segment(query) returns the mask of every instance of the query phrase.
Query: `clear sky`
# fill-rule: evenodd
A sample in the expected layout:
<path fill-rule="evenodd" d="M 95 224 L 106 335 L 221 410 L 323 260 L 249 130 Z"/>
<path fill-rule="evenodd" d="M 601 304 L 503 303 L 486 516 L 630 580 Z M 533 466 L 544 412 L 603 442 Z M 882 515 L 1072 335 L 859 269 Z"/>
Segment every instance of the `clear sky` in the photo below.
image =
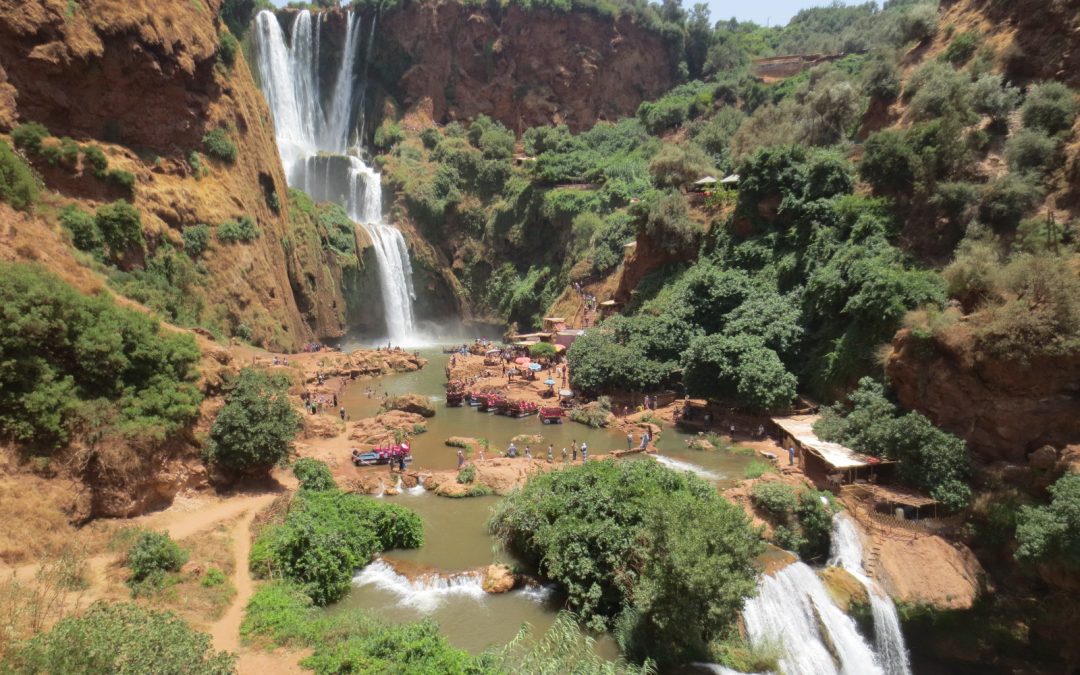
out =
<path fill-rule="evenodd" d="M 753 21 L 762 25 L 785 25 L 800 9 L 831 4 L 832 0 L 704 0 L 710 8 L 713 21 L 729 19 L 733 16 L 742 21 Z M 683 0 L 683 6 L 688 9 L 701 0 Z M 857 4 L 863 0 L 842 0 L 843 4 Z M 288 0 L 272 0 L 279 5 L 285 5 Z"/>

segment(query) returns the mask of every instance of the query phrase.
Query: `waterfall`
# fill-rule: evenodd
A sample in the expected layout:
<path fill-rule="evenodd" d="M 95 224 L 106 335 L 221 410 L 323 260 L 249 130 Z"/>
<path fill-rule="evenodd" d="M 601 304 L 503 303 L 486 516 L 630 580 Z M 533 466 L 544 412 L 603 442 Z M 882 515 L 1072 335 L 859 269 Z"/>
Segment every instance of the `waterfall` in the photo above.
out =
<path fill-rule="evenodd" d="M 785 675 L 881 675 L 883 671 L 872 649 L 859 633 L 854 621 L 833 602 L 816 573 L 804 563 L 798 561 L 771 575 L 764 575 L 760 582 L 757 595 L 746 602 L 743 614 L 750 640 L 756 645 L 775 644 L 780 647 L 780 668 Z"/>
<path fill-rule="evenodd" d="M 652 456 L 656 461 L 665 466 L 674 470 L 684 472 L 690 472 L 704 479 L 715 481 L 725 478 L 725 476 L 692 463 L 666 456 L 666 455 L 657 454 Z"/>
<path fill-rule="evenodd" d="M 909 659 L 895 606 L 891 599 L 866 574 L 863 564 L 863 551 L 858 532 L 850 518 L 839 512 L 833 519 L 831 557 L 830 563 L 847 571 L 864 585 L 868 594 L 874 621 L 875 645 L 878 656 L 887 675 L 911 675 Z"/>
<path fill-rule="evenodd" d="M 429 612 L 438 607 L 445 598 L 452 596 L 462 596 L 480 600 L 487 596 L 482 586 L 482 574 L 478 572 L 467 572 L 456 574 L 429 574 L 412 579 L 401 574 L 383 560 L 377 559 L 357 573 L 352 582 L 358 586 L 370 585 L 398 596 L 402 604 L 424 612 Z"/>
<path fill-rule="evenodd" d="M 380 174 L 362 160 L 358 146 L 349 144 L 358 117 L 361 121 L 366 75 L 356 82 L 356 62 L 361 43 L 362 23 L 350 11 L 347 15 L 345 40 L 334 83 L 324 94 L 319 75 L 319 54 L 324 17 L 304 10 L 295 15 L 289 44 L 275 14 L 266 9 L 257 15 L 253 35 L 261 83 L 273 118 L 277 143 L 289 184 L 308 193 L 315 201 L 333 201 L 343 206 L 350 218 L 361 226 L 373 242 L 389 339 L 399 345 L 415 336 L 413 272 L 407 246 L 399 229 L 383 221 L 381 179 Z M 366 49 L 369 55 L 374 35 L 373 21 Z"/>

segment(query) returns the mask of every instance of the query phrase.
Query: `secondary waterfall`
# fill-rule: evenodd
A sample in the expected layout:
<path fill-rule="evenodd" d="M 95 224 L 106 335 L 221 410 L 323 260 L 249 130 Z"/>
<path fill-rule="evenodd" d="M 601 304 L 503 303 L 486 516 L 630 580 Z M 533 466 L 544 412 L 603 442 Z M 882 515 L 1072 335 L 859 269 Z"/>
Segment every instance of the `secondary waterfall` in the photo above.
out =
<path fill-rule="evenodd" d="M 831 551 L 831 564 L 843 568 L 863 584 L 869 596 L 874 622 L 876 652 L 887 675 L 911 675 L 909 659 L 895 606 L 891 599 L 867 576 L 863 564 L 863 551 L 859 535 L 850 518 L 839 512 L 833 519 Z"/>
<path fill-rule="evenodd" d="M 262 87 L 273 117 L 276 138 L 289 185 L 304 191 L 317 201 L 331 201 L 342 205 L 352 220 L 359 222 L 374 244 L 389 339 L 399 344 L 415 336 L 413 272 L 406 243 L 399 229 L 383 221 L 380 174 L 362 160 L 353 131 L 362 117 L 365 78 L 356 78 L 357 57 L 362 41 L 362 22 L 348 12 L 344 44 L 333 85 L 324 92 L 319 73 L 321 34 L 325 17 L 303 10 L 296 14 L 291 29 L 291 39 L 288 43 L 276 16 L 267 9 L 257 15 L 253 35 Z M 372 23 L 368 49 L 375 29 Z"/>
<path fill-rule="evenodd" d="M 780 670 L 787 675 L 880 675 L 884 672 L 870 646 L 858 631 L 855 622 L 833 602 L 817 574 L 803 562 L 796 562 L 771 575 L 764 575 L 760 581 L 757 596 L 747 601 L 743 613 L 750 639 L 755 645 L 774 644 L 780 646 Z"/>

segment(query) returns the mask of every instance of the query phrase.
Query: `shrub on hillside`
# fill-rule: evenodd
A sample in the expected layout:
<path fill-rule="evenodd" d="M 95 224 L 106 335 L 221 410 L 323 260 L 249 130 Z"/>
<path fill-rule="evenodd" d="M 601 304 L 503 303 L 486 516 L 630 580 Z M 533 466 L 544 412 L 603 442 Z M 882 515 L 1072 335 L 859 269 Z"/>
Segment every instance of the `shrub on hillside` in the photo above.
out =
<path fill-rule="evenodd" d="M 231 675 L 234 671 L 235 657 L 229 653 L 212 651 L 210 635 L 194 631 L 185 621 L 170 613 L 144 608 L 134 604 L 97 602 L 81 615 L 63 619 L 47 631 L 18 646 L 6 656 L 5 667 L 16 673 L 114 673 L 118 675 L 135 675 L 141 673 L 184 673 L 190 675 Z"/>
<path fill-rule="evenodd" d="M 38 186 L 32 171 L 4 140 L 0 140 L 0 200 L 7 203 L 16 210 L 29 211 L 37 200 L 38 192 Z"/>
<path fill-rule="evenodd" d="M 181 235 L 183 243 L 184 252 L 193 259 L 199 257 L 205 252 L 209 245 L 210 241 L 210 228 L 204 224 L 198 224 L 193 226 L 185 227 L 182 231 Z"/>
<path fill-rule="evenodd" d="M 980 205 L 980 219 L 985 223 L 1001 229 L 1015 228 L 1026 213 L 1033 209 L 1042 196 L 1043 191 L 1032 177 L 1014 173 L 1009 173 L 989 183 L 984 190 Z"/>
<path fill-rule="evenodd" d="M 914 5 L 900 16 L 898 27 L 902 38 L 905 42 L 915 41 L 924 41 L 936 35 L 938 28 L 939 15 L 936 5 L 932 3 L 923 3 Z"/>
<path fill-rule="evenodd" d="M 111 185 L 118 188 L 129 195 L 134 191 L 135 177 L 132 173 L 123 170 L 113 169 L 105 172 L 105 180 Z"/>
<path fill-rule="evenodd" d="M 418 548 L 423 542 L 423 523 L 419 516 L 406 508 L 378 501 L 365 496 L 329 488 L 321 491 L 304 490 L 297 493 L 283 522 L 265 527 L 253 544 L 250 562 L 253 571 L 258 577 L 280 576 L 295 583 L 317 605 L 325 605 L 341 598 L 347 593 L 355 570 L 368 564 L 377 552 L 393 548 Z"/>
<path fill-rule="evenodd" d="M 205 134 L 202 140 L 204 149 L 207 155 L 219 160 L 230 164 L 235 163 L 238 156 L 238 150 L 235 144 L 231 139 L 228 132 L 225 128 L 217 128 Z"/>
<path fill-rule="evenodd" d="M 738 406 L 765 411 L 785 408 L 794 399 L 798 382 L 796 377 L 788 372 L 776 352 L 768 348 L 760 337 L 739 334 L 730 336 L 710 335 L 695 338 L 682 358 L 683 381 L 691 395 L 726 400 Z"/>
<path fill-rule="evenodd" d="M 217 228 L 217 237 L 220 242 L 228 244 L 240 242 L 246 243 L 253 241 L 261 236 L 261 232 L 251 217 L 247 216 L 243 216 L 237 221 L 228 221 L 220 224 Z"/>
<path fill-rule="evenodd" d="M 1059 145 L 1057 140 L 1040 131 L 1032 129 L 1022 129 L 1009 139 L 1005 148 L 1007 160 L 1011 169 L 1015 171 L 1024 172 L 1031 171 L 1041 173 L 1053 168 L 1060 162 Z"/>
<path fill-rule="evenodd" d="M 681 144 L 665 144 L 649 163 L 649 170 L 657 185 L 664 187 L 678 188 L 690 186 L 693 182 L 714 171 L 710 160 L 696 144 L 685 143 Z"/>
<path fill-rule="evenodd" d="M 76 205 L 72 204 L 65 207 L 61 212 L 59 218 L 61 225 L 71 233 L 73 243 L 80 251 L 96 251 L 100 249 L 102 242 L 100 233 L 95 222 L 95 217 Z"/>
<path fill-rule="evenodd" d="M 95 146 L 84 146 L 82 149 L 84 160 L 90 168 L 93 175 L 99 178 L 104 178 L 109 164 L 108 160 L 103 151 L 99 148 Z"/>
<path fill-rule="evenodd" d="M 1066 131 L 1073 126 L 1077 113 L 1076 97 L 1073 91 L 1060 82 L 1048 82 L 1036 86 L 1030 91 L 1022 107 L 1023 121 L 1026 127 L 1042 130 L 1051 135 Z"/>
<path fill-rule="evenodd" d="M 777 482 L 759 482 L 754 484 L 751 490 L 751 499 L 755 506 L 761 509 L 771 516 L 780 517 L 793 513 L 798 502 L 794 488 L 790 485 Z"/>
<path fill-rule="evenodd" d="M 560 584 L 567 591 L 567 604 L 590 628 L 599 629 L 614 625 L 619 642 L 628 657 L 639 660 L 648 654 L 662 663 L 682 663 L 707 656 L 709 643 L 730 631 L 745 596 L 753 591 L 756 574 L 751 563 L 761 550 L 760 539 L 743 512 L 721 498 L 710 485 L 692 475 L 676 473 L 653 462 L 593 462 L 566 470 L 536 476 L 497 505 L 488 525 L 500 540 L 546 577 Z"/>
<path fill-rule="evenodd" d="M 910 111 L 916 119 L 926 120 L 955 115 L 963 119 L 967 117 L 970 106 L 970 85 L 966 77 L 951 66 L 940 62 L 930 62 L 918 69 L 909 81 L 904 94 L 910 98 Z"/>
<path fill-rule="evenodd" d="M 51 136 L 48 130 L 44 125 L 34 122 L 19 125 L 12 129 L 11 133 L 11 137 L 15 147 L 30 155 L 36 155 L 41 153 L 43 145 L 43 141 Z"/>
<path fill-rule="evenodd" d="M 244 472 L 264 472 L 287 458 L 291 452 L 293 439 L 302 427 L 302 420 L 288 398 L 288 379 L 280 375 L 270 375 L 245 367 L 232 385 L 225 402 L 214 421 L 206 452 L 208 460 L 229 471 Z"/>
<path fill-rule="evenodd" d="M 121 257 L 133 249 L 142 249 L 144 244 L 141 219 L 141 215 L 137 209 L 126 201 L 117 201 L 98 208 L 95 214 L 95 224 L 101 236 L 102 241 L 113 257 Z"/>
<path fill-rule="evenodd" d="M 295 476 L 298 480 L 301 489 L 319 491 L 335 489 L 337 486 L 327 464 L 318 460 L 306 457 L 297 459 L 293 464 L 292 469 Z"/>
<path fill-rule="evenodd" d="M 132 572 L 127 582 L 135 596 L 149 589 L 160 585 L 165 575 L 170 572 L 177 572 L 188 561 L 188 554 L 165 532 L 144 531 L 129 548 L 126 555 L 127 565 Z"/>
<path fill-rule="evenodd" d="M 635 219 L 639 232 L 650 238 L 659 248 L 669 253 L 679 253 L 695 247 L 702 233 L 701 227 L 691 218 L 685 197 L 677 192 L 654 192 L 640 202 L 632 206 L 631 212 Z"/>
<path fill-rule="evenodd" d="M 893 55 L 879 52 L 874 54 L 864 68 L 862 76 L 865 89 L 872 97 L 882 101 L 890 102 L 895 100 L 900 94 L 901 86 L 899 75 Z"/>
<path fill-rule="evenodd" d="M 864 155 L 859 167 L 860 176 L 872 186 L 878 194 L 893 194 L 911 191 L 915 182 L 918 165 L 918 158 L 905 133 L 897 130 L 887 130 L 871 135 L 864 145 Z"/>
<path fill-rule="evenodd" d="M 64 446 L 74 436 L 89 430 L 96 434 L 143 435 L 162 441 L 195 418 L 202 395 L 194 386 L 199 351 L 190 335 L 160 332 L 157 322 L 143 313 L 117 306 L 108 295 L 85 296 L 43 269 L 32 265 L 0 263 L 0 322 L 5 328 L 0 347 L 0 362 L 19 363 L 18 369 L 0 369 L 0 436 L 45 450 Z"/>
<path fill-rule="evenodd" d="M 235 64 L 240 48 L 239 42 L 229 30 L 220 30 L 219 34 L 218 57 L 220 61 L 226 68 L 231 69 Z"/>
<path fill-rule="evenodd" d="M 981 37 L 979 33 L 974 31 L 964 31 L 954 37 L 942 55 L 942 58 L 955 66 L 962 66 L 973 56 L 981 41 Z"/>
<path fill-rule="evenodd" d="M 972 86 L 971 93 L 972 108 L 977 112 L 989 116 L 995 124 L 1003 124 L 1019 103 L 1021 96 L 1019 89 L 1006 84 L 1002 76 L 991 74 L 981 76 Z"/>

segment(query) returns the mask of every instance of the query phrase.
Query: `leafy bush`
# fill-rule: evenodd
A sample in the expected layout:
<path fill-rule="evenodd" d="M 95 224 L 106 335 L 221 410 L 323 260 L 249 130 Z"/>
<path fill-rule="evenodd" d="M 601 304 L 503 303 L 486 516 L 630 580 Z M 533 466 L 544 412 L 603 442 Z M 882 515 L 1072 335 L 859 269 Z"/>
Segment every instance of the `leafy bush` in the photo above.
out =
<path fill-rule="evenodd" d="M 188 554 L 165 532 L 144 531 L 127 551 L 127 565 L 132 572 L 127 582 L 137 596 L 143 584 L 157 585 L 167 572 L 177 572 L 188 561 Z"/>
<path fill-rule="evenodd" d="M 539 360 L 540 359 L 553 359 L 556 354 L 555 344 L 544 342 L 540 342 L 529 346 L 529 353 L 531 358 Z"/>
<path fill-rule="evenodd" d="M 251 567 L 256 576 L 266 577 L 273 573 L 293 582 L 318 606 L 337 601 L 347 593 L 355 570 L 369 563 L 377 552 L 393 548 L 417 548 L 423 543 L 423 524 L 419 516 L 405 508 L 375 500 L 365 496 L 330 489 L 321 491 L 303 490 L 297 493 L 283 522 L 265 527 L 252 546 Z"/>
<path fill-rule="evenodd" d="M 125 201 L 117 201 L 98 208 L 95 214 L 95 224 L 103 242 L 113 257 L 119 258 L 135 248 L 142 249 L 144 244 L 140 211 Z"/>
<path fill-rule="evenodd" d="M 751 490 L 751 498 L 755 506 L 762 509 L 773 517 L 785 517 L 794 512 L 798 502 L 797 496 L 793 487 L 784 483 L 774 482 L 759 482 L 754 484 Z"/>
<path fill-rule="evenodd" d="M 184 252 L 192 258 L 198 258 L 205 252 L 209 245 L 210 241 L 210 228 L 204 224 L 197 224 L 197 225 L 186 227 L 182 230 L 181 236 L 183 242 Z"/>
<path fill-rule="evenodd" d="M 900 92 L 901 84 L 895 61 L 891 54 L 883 53 L 875 53 L 864 69 L 863 74 L 863 81 L 867 92 L 873 97 L 883 101 L 890 102 L 896 99 Z"/>
<path fill-rule="evenodd" d="M 1006 85 L 1001 75 L 988 74 L 979 78 L 972 86 L 971 93 L 972 107 L 978 113 L 988 115 L 992 121 L 998 124 L 1004 123 L 1019 103 L 1021 95 L 1018 88 Z"/>
<path fill-rule="evenodd" d="M 636 660 L 649 653 L 662 663 L 682 663 L 706 655 L 708 643 L 730 630 L 745 597 L 753 591 L 756 574 L 751 563 L 761 549 L 760 539 L 743 513 L 718 495 L 710 485 L 691 475 L 675 473 L 653 462 L 594 462 L 562 471 L 536 476 L 497 505 L 488 526 L 504 543 L 540 572 L 566 589 L 567 603 L 588 626 L 598 629 L 614 624 L 623 651 Z"/>
<path fill-rule="evenodd" d="M 886 398 L 884 386 L 869 378 L 862 378 L 857 389 L 848 395 L 849 408 L 839 403 L 826 410 L 814 429 L 821 439 L 839 442 L 861 453 L 898 461 L 897 471 L 900 478 L 926 492 L 949 510 L 961 509 L 970 502 L 972 493 L 967 483 L 970 467 L 968 452 L 962 440 L 933 426 L 927 418 L 914 411 L 901 416 L 899 409 Z"/>
<path fill-rule="evenodd" d="M 1040 129 L 1051 135 L 1066 131 L 1072 127 L 1076 119 L 1077 109 L 1075 94 L 1064 84 L 1057 82 L 1047 82 L 1033 88 L 1028 95 L 1022 108 L 1022 119 L 1027 128 Z"/>
<path fill-rule="evenodd" d="M 194 419 L 202 396 L 194 384 L 199 351 L 190 335 L 160 332 L 157 322 L 140 312 L 117 306 L 107 295 L 85 296 L 38 266 L 0 263 L 0 323 L 6 327 L 0 346 L 0 362 L 20 364 L 16 369 L 0 369 L 0 434 L 9 439 L 47 449 L 65 446 L 72 437 L 91 431 L 96 434 L 149 434 L 160 442 Z"/>
<path fill-rule="evenodd" d="M 903 41 L 924 41 L 936 35 L 938 28 L 938 8 L 932 3 L 923 3 L 914 5 L 899 18 L 899 30 Z"/>
<path fill-rule="evenodd" d="M 880 194 L 891 194 L 909 192 L 914 186 L 918 164 L 918 160 L 915 151 L 904 132 L 895 130 L 886 130 L 874 134 L 868 138 L 864 146 L 864 155 L 859 167 L 860 176 Z"/>
<path fill-rule="evenodd" d="M 0 200 L 7 203 L 16 210 L 29 211 L 37 200 L 38 194 L 38 185 L 30 168 L 13 151 L 5 141 L 0 140 Z"/>
<path fill-rule="evenodd" d="M 474 464 L 469 464 L 462 467 L 459 471 L 456 478 L 457 483 L 462 484 L 471 484 L 475 482 L 476 474 L 476 469 Z"/>
<path fill-rule="evenodd" d="M 51 136 L 48 130 L 44 125 L 34 122 L 19 125 L 12 129 L 11 133 L 11 137 L 15 147 L 31 155 L 36 155 L 41 153 L 43 145 L 43 141 Z"/>
<path fill-rule="evenodd" d="M 228 221 L 220 224 L 217 228 L 217 239 L 223 243 L 249 242 L 253 241 L 261 236 L 261 232 L 252 219 L 248 216 L 243 216 L 237 221 Z"/>
<path fill-rule="evenodd" d="M 108 160 L 103 151 L 96 146 L 84 146 L 82 149 L 84 159 L 91 169 L 94 176 L 100 178 L 104 178 L 109 165 Z"/>
<path fill-rule="evenodd" d="M 397 122 L 388 118 L 383 120 L 382 124 L 376 129 L 373 139 L 376 148 L 384 150 L 388 150 L 404 139 L 404 133 Z"/>
<path fill-rule="evenodd" d="M 602 397 L 598 400 L 582 405 L 575 406 L 569 411 L 568 416 L 571 421 L 587 425 L 591 428 L 602 428 L 608 425 L 611 413 L 609 400 L 605 397 Z"/>
<path fill-rule="evenodd" d="M 693 338 L 681 361 L 684 374 L 683 380 L 691 395 L 723 399 L 740 405 L 759 410 L 781 409 L 789 405 L 796 395 L 797 378 L 788 372 L 775 351 L 767 347 L 761 338 L 747 334 L 721 335 L 716 334 Z"/>
<path fill-rule="evenodd" d="M 910 109 L 915 118 L 925 120 L 956 115 L 962 119 L 968 115 L 970 100 L 970 84 L 965 76 L 950 66 L 939 62 L 929 62 L 916 71 L 909 81 L 905 93 L 910 99 Z"/>
<path fill-rule="evenodd" d="M 1031 177 L 1013 173 L 1009 173 L 988 184 L 983 193 L 980 208 L 980 218 L 986 223 L 1002 229 L 1016 227 L 1024 215 L 1031 210 L 1042 197 L 1042 190 Z"/>
<path fill-rule="evenodd" d="M 701 227 L 691 219 L 685 197 L 677 192 L 653 192 L 649 196 L 633 206 L 631 210 L 637 224 L 638 231 L 648 237 L 661 249 L 670 253 L 677 253 L 694 247 L 701 236 Z"/>
<path fill-rule="evenodd" d="M 710 160 L 696 144 L 682 143 L 684 144 L 665 144 L 649 163 L 649 170 L 658 186 L 676 188 L 688 186 L 708 173 L 714 171 Z"/>
<path fill-rule="evenodd" d="M 745 479 L 755 479 L 759 478 L 772 470 L 772 465 L 766 462 L 759 460 L 753 460 L 745 467 L 743 474 Z"/>
<path fill-rule="evenodd" d="M 1042 506 L 1021 506 L 1016 529 L 1016 540 L 1018 544 L 1015 554 L 1017 560 L 1027 564 L 1046 563 L 1059 563 L 1071 569 L 1080 569 L 1080 474 L 1070 473 L 1059 478 L 1049 489 L 1051 500 L 1049 504 Z"/>
<path fill-rule="evenodd" d="M 967 62 L 975 52 L 981 40 L 980 33 L 973 31 L 965 31 L 955 36 L 950 43 L 942 55 L 943 59 L 956 66 L 960 66 Z"/>
<path fill-rule="evenodd" d="M 240 44 L 236 37 L 228 30 L 223 29 L 219 31 L 218 57 L 220 61 L 226 68 L 230 69 L 235 65 L 237 56 L 240 49 Z"/>
<path fill-rule="evenodd" d="M 97 602 L 82 615 L 63 619 L 48 631 L 37 635 L 8 654 L 5 667 L 14 673 L 114 673 L 118 675 L 138 675 L 142 673 L 184 673 L 192 675 L 229 675 L 234 672 L 235 657 L 229 653 L 212 651 L 210 635 L 193 631 L 188 624 L 174 614 L 144 608 L 134 604 Z"/>
<path fill-rule="evenodd" d="M 71 233 L 73 243 L 80 251 L 95 251 L 100 249 L 102 241 L 93 216 L 76 205 L 72 204 L 65 207 L 61 212 L 59 218 L 61 225 Z"/>
<path fill-rule="evenodd" d="M 245 367 L 232 385 L 225 402 L 214 421 L 206 452 L 208 460 L 227 470 L 241 472 L 265 472 L 288 457 L 292 449 L 292 440 L 302 426 L 302 420 L 288 398 L 288 379 L 281 375 L 270 375 Z"/>
<path fill-rule="evenodd" d="M 214 567 L 209 567 L 200 582 L 203 587 L 208 588 L 218 587 L 224 585 L 228 579 L 225 574 L 220 568 Z"/>
<path fill-rule="evenodd" d="M 107 171 L 104 175 L 106 181 L 112 185 L 119 188 L 129 194 L 133 192 L 135 181 L 135 177 L 132 173 L 122 170 L 113 169 Z"/>
<path fill-rule="evenodd" d="M 238 156 L 238 150 L 235 144 L 229 136 L 229 132 L 224 128 L 217 128 L 205 134 L 202 139 L 204 150 L 209 156 L 229 164 L 234 164 Z"/>
<path fill-rule="evenodd" d="M 1041 131 L 1030 129 L 1023 129 L 1011 137 L 1006 144 L 1006 157 L 1011 169 L 1015 171 L 1026 172 L 1026 171 L 1043 172 L 1053 168 L 1059 161 L 1059 142 Z"/>
<path fill-rule="evenodd" d="M 323 462 L 310 458 L 305 457 L 297 459 L 293 464 L 292 470 L 299 482 L 301 489 L 317 491 L 328 490 L 338 488 L 328 466 Z"/>

